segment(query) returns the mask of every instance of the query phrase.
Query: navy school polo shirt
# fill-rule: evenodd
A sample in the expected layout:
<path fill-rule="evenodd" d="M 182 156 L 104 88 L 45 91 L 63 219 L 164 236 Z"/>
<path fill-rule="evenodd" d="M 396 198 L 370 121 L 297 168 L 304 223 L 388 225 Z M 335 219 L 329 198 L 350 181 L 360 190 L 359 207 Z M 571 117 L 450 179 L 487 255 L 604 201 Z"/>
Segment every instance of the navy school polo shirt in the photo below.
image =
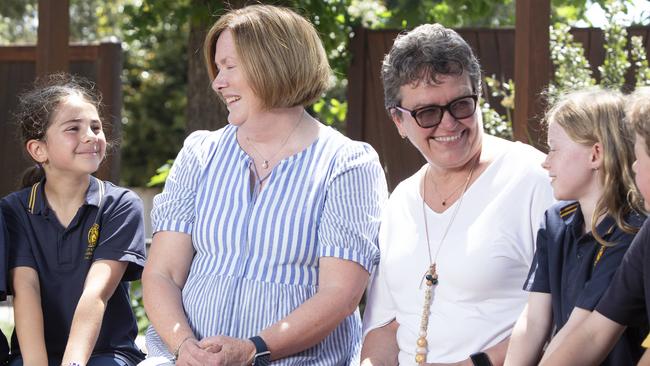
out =
<path fill-rule="evenodd" d="M 145 259 L 144 227 L 142 202 L 133 192 L 92 177 L 86 195 L 85 202 L 79 209 L 67 228 L 63 227 L 48 205 L 44 190 L 45 181 L 11 194 L 0 200 L 0 205 L 8 228 L 9 248 L 9 269 L 24 266 L 34 268 L 39 276 L 44 323 L 44 333 L 48 355 L 51 360 L 61 358 L 64 352 L 76 307 L 82 293 L 87 273 L 93 261 L 102 259 L 128 262 L 127 270 L 107 305 L 93 355 L 113 355 L 135 362 L 141 360 L 143 356 L 134 343 L 137 333 L 136 319 L 131 309 L 128 282 L 140 278 Z M 89 244 L 89 237 L 93 236 L 91 229 L 96 220 L 99 225 L 98 237 L 94 249 Z M 20 353 L 19 345 L 14 331 L 12 338 L 12 357 Z M 104 201 L 98 216 L 100 197 Z"/>
<path fill-rule="evenodd" d="M 557 202 L 546 211 L 544 220 L 538 232 L 536 244 L 537 248 L 524 290 L 551 294 L 553 318 L 556 332 L 566 324 L 575 306 L 592 312 L 609 285 L 615 272 L 635 235 L 626 233 L 619 228 L 612 217 L 607 216 L 597 225 L 596 230 L 602 237 L 613 245 L 605 247 L 598 243 L 591 233 L 582 234 L 591 224 L 585 223 L 578 202 Z M 646 331 L 638 328 L 628 328 L 602 365 L 635 365 L 641 356 L 643 351 L 640 346 Z M 634 214 L 628 216 L 627 221 L 631 226 L 640 227 L 646 217 Z"/>
<path fill-rule="evenodd" d="M 7 242 L 6 238 L 7 236 L 6 227 L 2 216 L 0 213 L 0 300 L 5 300 L 7 292 L 7 260 L 8 256 L 7 247 Z M 0 363 L 3 364 L 8 360 L 9 354 L 9 347 L 5 335 L 0 332 Z"/>
<path fill-rule="evenodd" d="M 633 241 L 621 264 L 609 288 L 597 306 L 596 311 L 619 324 L 627 326 L 647 326 L 650 316 L 650 220 L 647 220 Z"/>

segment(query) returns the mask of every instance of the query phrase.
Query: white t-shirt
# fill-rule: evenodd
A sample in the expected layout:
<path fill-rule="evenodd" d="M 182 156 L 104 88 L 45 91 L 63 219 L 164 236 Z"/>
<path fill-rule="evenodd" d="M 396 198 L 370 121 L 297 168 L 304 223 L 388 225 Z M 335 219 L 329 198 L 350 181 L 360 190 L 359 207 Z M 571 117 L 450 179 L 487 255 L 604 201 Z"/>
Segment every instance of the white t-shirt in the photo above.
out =
<path fill-rule="evenodd" d="M 427 362 L 457 362 L 467 358 L 472 353 L 489 348 L 509 336 L 514 325 L 527 300 L 527 293 L 522 289 L 535 251 L 534 240 L 545 211 L 553 202 L 552 191 L 547 174 L 540 165 L 545 155 L 529 146 L 519 143 L 509 143 L 507 148 L 496 158 L 468 189 L 437 257 L 438 284 L 434 289 L 427 333 L 428 349 Z M 379 238 L 381 258 L 379 268 L 370 282 L 364 321 L 364 336 L 371 330 L 382 326 L 394 319 L 400 324 L 397 334 L 400 365 L 415 365 L 415 352 L 423 308 L 426 284 L 421 280 L 430 265 L 425 234 L 420 184 L 426 165 L 415 174 L 398 185 L 390 197 L 382 219 Z M 426 206 L 432 256 L 436 253 L 443 234 L 458 204 L 458 200 L 440 215 Z"/>

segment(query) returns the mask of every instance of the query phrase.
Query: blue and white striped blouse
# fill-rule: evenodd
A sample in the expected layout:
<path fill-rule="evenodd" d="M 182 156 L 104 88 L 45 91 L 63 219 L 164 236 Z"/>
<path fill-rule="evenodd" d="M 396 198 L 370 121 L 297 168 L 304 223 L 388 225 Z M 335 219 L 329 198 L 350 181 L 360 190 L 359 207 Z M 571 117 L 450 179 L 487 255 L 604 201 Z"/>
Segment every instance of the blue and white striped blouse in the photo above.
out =
<path fill-rule="evenodd" d="M 218 131 L 197 131 L 188 137 L 170 173 L 163 192 L 155 198 L 152 216 L 155 230 L 183 232 L 191 235 L 196 254 L 192 261 L 189 275 L 182 292 L 183 302 L 189 323 L 198 338 L 216 335 L 248 338 L 282 319 L 316 293 L 318 284 L 318 259 L 323 256 L 336 257 L 357 262 L 369 272 L 379 260 L 377 237 L 381 208 L 387 196 L 386 181 L 376 153 L 368 144 L 353 141 L 329 127 L 321 126 L 317 140 L 304 150 L 282 161 L 273 169 L 261 192 L 255 179 L 251 182 L 251 159 L 239 146 L 236 139 L 237 127 L 229 125 Z M 358 364 L 361 339 L 361 324 L 358 311 L 346 319 L 321 343 L 296 355 L 277 361 L 273 365 L 341 365 Z M 173 357 L 151 326 L 146 335 L 149 356 Z"/>

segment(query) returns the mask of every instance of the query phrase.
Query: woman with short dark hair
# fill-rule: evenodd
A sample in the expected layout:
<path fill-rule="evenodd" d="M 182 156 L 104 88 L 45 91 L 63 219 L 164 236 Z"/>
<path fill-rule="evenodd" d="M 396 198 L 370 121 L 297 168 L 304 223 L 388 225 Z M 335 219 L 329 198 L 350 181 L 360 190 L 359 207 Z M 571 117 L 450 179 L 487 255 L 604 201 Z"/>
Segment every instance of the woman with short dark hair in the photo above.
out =
<path fill-rule="evenodd" d="M 480 87 L 480 65 L 468 44 L 453 30 L 436 24 L 420 26 L 398 37 L 382 65 L 386 107 L 401 136 L 408 139 L 428 162 L 418 172 L 401 183 L 392 193 L 383 215 L 379 239 L 381 255 L 379 268 L 370 286 L 364 321 L 364 340 L 362 359 L 363 365 L 409 365 L 431 363 L 483 364 L 502 364 L 512 328 L 526 301 L 526 293 L 522 289 L 533 256 L 536 232 L 545 210 L 553 200 L 549 180 L 540 165 L 544 158 L 543 154 L 529 146 L 500 139 L 484 133 L 479 105 Z"/>

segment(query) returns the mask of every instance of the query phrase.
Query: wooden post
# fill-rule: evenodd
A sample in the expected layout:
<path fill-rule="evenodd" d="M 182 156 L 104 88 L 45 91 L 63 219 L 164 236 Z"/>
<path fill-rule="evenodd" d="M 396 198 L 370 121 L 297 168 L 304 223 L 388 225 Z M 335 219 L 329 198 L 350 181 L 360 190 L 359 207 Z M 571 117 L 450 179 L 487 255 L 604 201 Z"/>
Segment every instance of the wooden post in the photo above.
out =
<path fill-rule="evenodd" d="M 115 143 L 114 148 L 108 151 L 106 161 L 102 165 L 96 175 L 105 180 L 109 180 L 116 184 L 119 184 L 120 160 L 120 154 L 119 145 L 121 141 L 121 118 L 122 96 L 121 74 L 122 66 L 122 52 L 120 43 L 101 43 L 98 48 L 97 73 L 96 84 L 103 97 L 102 103 L 103 107 L 101 112 L 104 120 L 108 123 L 107 136 L 107 140 Z"/>
<path fill-rule="evenodd" d="M 515 56 L 515 108 L 513 126 L 513 132 L 515 140 L 529 143 L 538 148 L 545 149 L 545 131 L 541 127 L 541 122 L 544 110 L 544 104 L 540 94 L 547 86 L 550 79 L 549 25 L 550 21 L 550 0 L 516 0 Z"/>
<path fill-rule="evenodd" d="M 69 0 L 38 0 L 38 15 L 39 19 L 37 49 L 36 54 L 36 72 L 37 76 L 42 76 L 50 73 L 62 71 L 66 73 L 69 69 Z"/>
<path fill-rule="evenodd" d="M 367 36 L 365 28 L 357 26 L 354 30 L 354 36 L 350 42 L 350 46 L 352 58 L 348 72 L 348 83 L 347 92 L 348 108 L 346 122 L 346 135 L 352 139 L 357 140 L 364 140 L 364 105 L 365 97 L 364 93 L 366 69 L 365 68 L 367 60 L 366 49 Z M 383 101 L 377 104 L 383 105 Z"/>

